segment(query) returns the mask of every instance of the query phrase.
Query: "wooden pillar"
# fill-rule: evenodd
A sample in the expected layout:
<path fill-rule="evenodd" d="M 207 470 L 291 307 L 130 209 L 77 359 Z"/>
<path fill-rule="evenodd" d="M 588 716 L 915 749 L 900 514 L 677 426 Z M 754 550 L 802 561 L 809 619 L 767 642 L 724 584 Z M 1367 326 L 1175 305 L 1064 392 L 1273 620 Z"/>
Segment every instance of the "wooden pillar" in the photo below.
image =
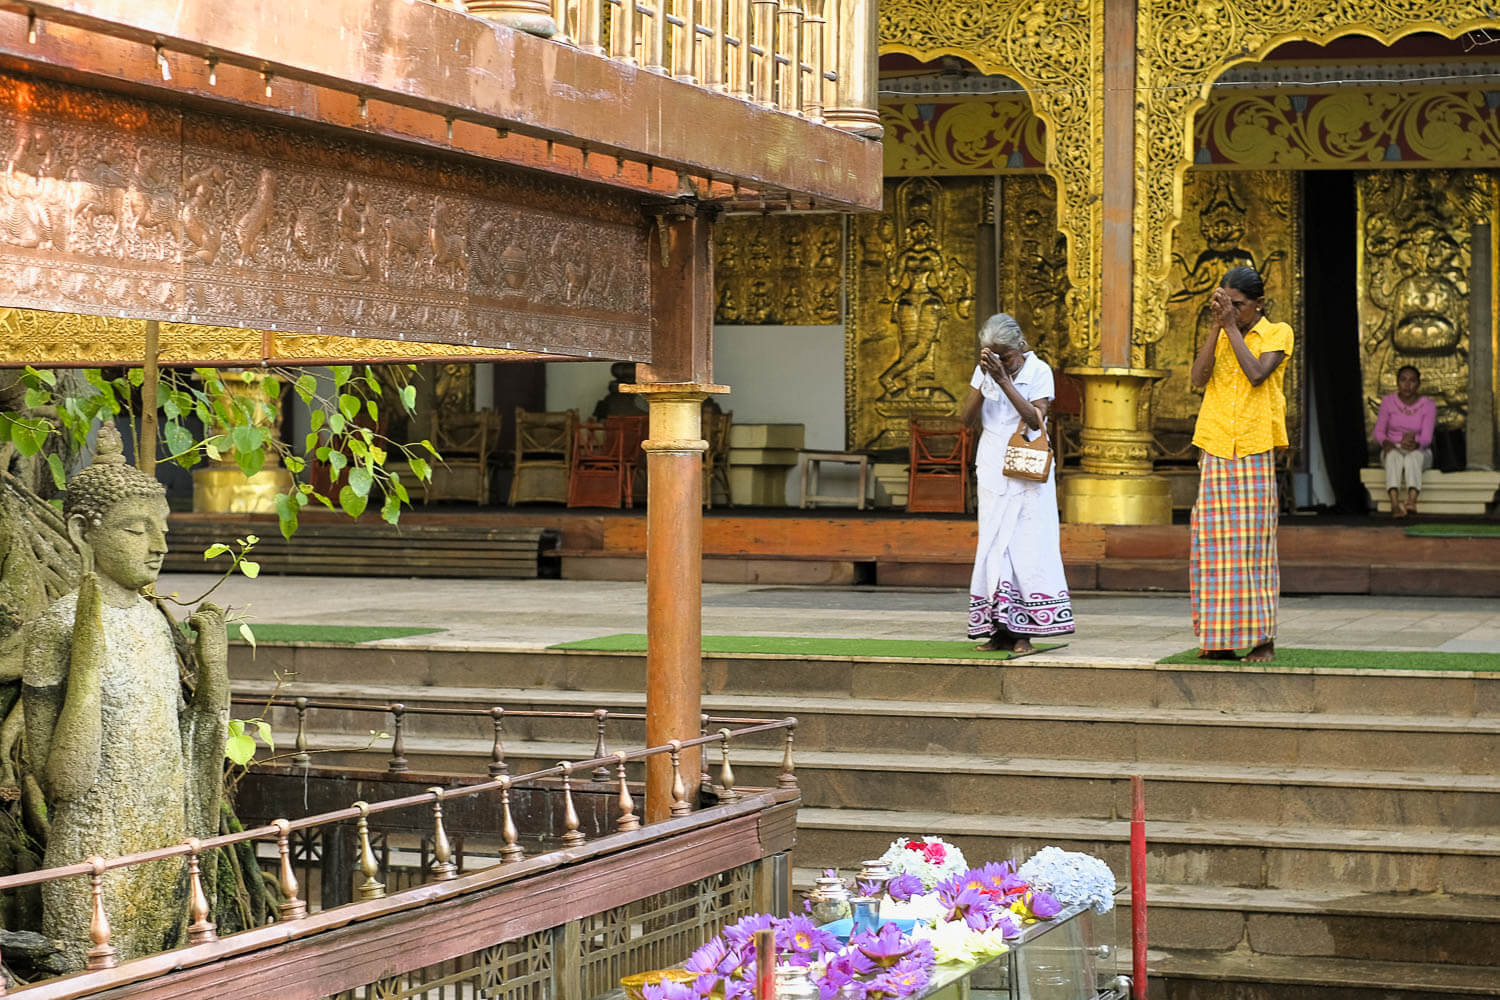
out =
<path fill-rule="evenodd" d="M 1134 259 L 1135 123 L 1137 64 L 1137 0 L 1104 0 L 1102 196 L 1102 236 L 1099 296 L 1100 320 L 1100 364 L 1068 370 L 1084 383 L 1083 425 L 1080 432 L 1081 469 L 1067 477 L 1061 492 L 1063 516 L 1070 522 L 1113 524 L 1170 524 L 1171 511 L 1168 481 L 1152 474 L 1151 433 L 1140 417 L 1150 409 L 1142 404 L 1154 381 L 1167 373 L 1133 367 L 1133 287 L 1138 262 Z"/>
<path fill-rule="evenodd" d="M 708 395 L 728 392 L 727 387 L 712 384 L 712 293 L 711 218 L 689 203 L 668 207 L 654 219 L 653 250 L 650 257 L 653 321 L 652 364 L 638 366 L 637 383 L 621 389 L 645 396 L 649 409 L 649 436 L 642 446 L 647 456 L 647 745 L 698 736 L 701 708 L 702 460 L 707 447 L 701 432 L 701 406 Z M 664 755 L 648 761 L 645 812 L 647 824 L 667 819 L 672 802 L 670 761 Z M 695 750 L 681 754 L 682 780 L 689 796 L 695 796 L 701 775 L 701 754 Z"/>

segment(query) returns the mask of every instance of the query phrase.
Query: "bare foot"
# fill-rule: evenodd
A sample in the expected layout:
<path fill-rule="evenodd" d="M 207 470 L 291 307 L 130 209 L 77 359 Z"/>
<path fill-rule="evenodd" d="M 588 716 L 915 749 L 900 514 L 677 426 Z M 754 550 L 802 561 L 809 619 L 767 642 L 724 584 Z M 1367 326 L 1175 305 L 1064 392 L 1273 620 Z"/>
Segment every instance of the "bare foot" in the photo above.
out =
<path fill-rule="evenodd" d="M 1014 641 L 1012 648 L 1013 652 L 1018 655 L 1026 654 L 1034 652 L 1035 648 L 1031 642 L 1025 637 L 1017 637 Z"/>
<path fill-rule="evenodd" d="M 1254 647 L 1244 658 L 1244 662 L 1265 663 L 1273 661 L 1275 657 L 1275 648 L 1273 640 L 1269 640 Z"/>
<path fill-rule="evenodd" d="M 1200 649 L 1197 655 L 1199 658 L 1211 660 L 1235 660 L 1239 658 L 1233 650 L 1216 650 Z"/>
<path fill-rule="evenodd" d="M 1399 501 L 1394 501 L 1391 506 L 1391 516 L 1394 518 L 1401 518 L 1407 515 L 1407 511 L 1404 505 Z"/>
<path fill-rule="evenodd" d="M 1417 501 L 1418 495 L 1417 491 L 1412 491 L 1409 495 L 1405 503 L 1405 513 L 1413 515 L 1418 513 Z"/>
<path fill-rule="evenodd" d="M 983 651 L 1004 651 L 1009 652 L 1014 651 L 1016 640 L 1008 637 L 1002 637 L 997 635 L 992 637 L 984 643 L 977 646 L 976 649 Z"/>

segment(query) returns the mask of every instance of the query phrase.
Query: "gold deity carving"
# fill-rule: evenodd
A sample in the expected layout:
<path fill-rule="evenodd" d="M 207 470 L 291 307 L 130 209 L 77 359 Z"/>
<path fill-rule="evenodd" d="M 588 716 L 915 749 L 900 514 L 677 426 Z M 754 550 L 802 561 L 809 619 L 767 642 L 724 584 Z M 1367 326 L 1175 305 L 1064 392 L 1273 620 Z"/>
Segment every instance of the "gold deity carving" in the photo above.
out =
<path fill-rule="evenodd" d="M 1373 427 L 1381 396 L 1395 390 L 1395 375 L 1402 365 L 1415 365 L 1422 372 L 1422 392 L 1436 401 L 1440 428 L 1463 428 L 1468 408 L 1468 299 L 1472 225 L 1494 214 L 1494 202 L 1489 183 L 1481 173 L 1442 171 L 1382 171 L 1361 175 L 1358 184 L 1360 231 L 1358 253 L 1359 307 L 1367 426 Z"/>
<path fill-rule="evenodd" d="M 1071 285 L 1068 278 L 1066 239 L 1058 230 L 1054 179 L 1046 175 L 1006 176 L 1002 181 L 997 222 L 1000 232 L 1000 259 L 998 263 L 998 309 L 1014 315 L 1036 352 L 1055 369 L 1084 362 L 1087 345 L 1070 343 L 1066 308 Z"/>
<path fill-rule="evenodd" d="M 843 309 L 842 264 L 843 216 L 830 215 L 730 216 L 718 224 L 714 233 L 716 322 L 728 325 L 834 325 L 840 322 Z"/>
<path fill-rule="evenodd" d="M 850 358 L 848 402 L 851 441 L 858 447 L 885 448 L 905 445 L 911 418 L 953 415 L 974 364 L 974 275 L 977 264 L 976 234 L 982 213 L 984 182 L 970 179 L 943 181 L 917 176 L 886 187 L 886 213 L 855 219 L 850 257 L 854 292 L 846 334 Z"/>
<path fill-rule="evenodd" d="M 1208 305 L 1213 290 L 1230 267 L 1254 266 L 1267 284 L 1266 314 L 1301 331 L 1300 191 L 1295 173 L 1283 172 L 1189 171 L 1184 180 L 1183 220 L 1175 234 L 1166 306 L 1167 322 L 1161 338 L 1152 345 L 1152 366 L 1170 373 L 1156 385 L 1153 396 L 1153 422 L 1166 457 L 1192 453 L 1187 445 L 1202 393 L 1189 386 L 1188 371 L 1204 339 L 1216 333 Z M 1301 352 L 1294 352 L 1287 370 L 1288 431 L 1294 441 L 1297 437 Z"/>

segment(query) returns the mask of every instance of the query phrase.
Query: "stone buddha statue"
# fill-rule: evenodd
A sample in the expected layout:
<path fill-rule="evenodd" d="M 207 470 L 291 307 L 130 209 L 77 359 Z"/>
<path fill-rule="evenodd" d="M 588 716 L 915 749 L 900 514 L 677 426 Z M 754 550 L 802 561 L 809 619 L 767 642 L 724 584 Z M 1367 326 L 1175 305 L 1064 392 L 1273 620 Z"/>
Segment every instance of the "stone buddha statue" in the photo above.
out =
<path fill-rule="evenodd" d="M 83 556 L 79 588 L 55 602 L 27 628 L 22 679 L 25 771 L 39 783 L 49 815 L 44 865 L 52 867 L 155 849 L 218 833 L 229 696 L 226 629 L 222 610 L 205 603 L 189 619 L 196 633 L 197 674 L 191 697 L 185 699 L 171 625 L 163 612 L 141 592 L 156 580 L 165 558 L 168 505 L 157 481 L 124 463 L 118 433 L 108 425 L 101 432 L 98 458 L 68 483 L 63 504 L 66 531 Z M 105 904 L 121 961 L 176 946 L 187 909 L 186 866 L 180 858 L 113 871 L 104 875 Z M 82 968 L 89 945 L 90 889 L 86 877 L 47 882 L 42 888 L 43 932 L 60 944 L 70 964 Z"/>

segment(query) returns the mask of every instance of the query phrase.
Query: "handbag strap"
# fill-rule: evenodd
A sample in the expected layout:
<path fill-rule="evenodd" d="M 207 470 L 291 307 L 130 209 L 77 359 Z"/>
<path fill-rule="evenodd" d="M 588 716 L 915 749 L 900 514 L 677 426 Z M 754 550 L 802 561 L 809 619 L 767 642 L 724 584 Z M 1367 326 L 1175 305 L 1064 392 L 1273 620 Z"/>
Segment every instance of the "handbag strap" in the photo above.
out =
<path fill-rule="evenodd" d="M 1028 448 L 1039 451 L 1050 451 L 1050 444 L 1046 434 L 1042 433 L 1036 440 L 1026 438 L 1026 423 L 1023 417 L 1018 421 L 1018 425 L 1009 442 L 1012 446 Z"/>

